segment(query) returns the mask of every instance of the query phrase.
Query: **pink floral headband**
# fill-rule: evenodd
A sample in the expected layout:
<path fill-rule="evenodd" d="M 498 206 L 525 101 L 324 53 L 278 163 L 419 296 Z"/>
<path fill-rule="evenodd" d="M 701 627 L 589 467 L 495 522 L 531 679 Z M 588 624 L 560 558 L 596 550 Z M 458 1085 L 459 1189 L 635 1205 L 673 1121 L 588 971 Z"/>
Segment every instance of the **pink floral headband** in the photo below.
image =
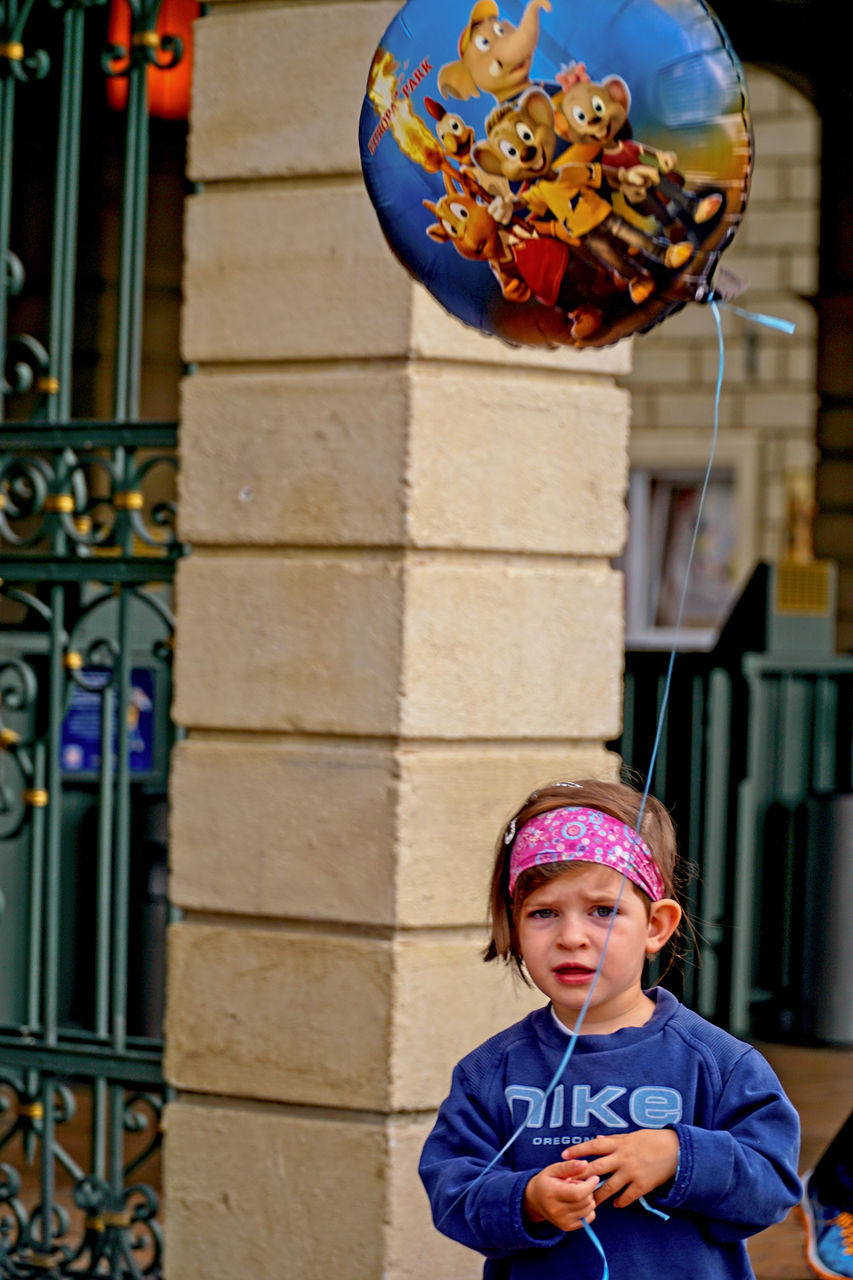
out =
<path fill-rule="evenodd" d="M 513 822 L 508 830 L 505 839 L 512 847 L 510 860 L 509 893 L 513 895 L 518 878 L 522 872 L 536 865 L 577 861 L 599 863 L 610 867 L 627 877 L 655 902 L 665 897 L 664 881 L 648 846 L 631 826 L 595 809 L 573 806 L 549 810 L 527 821 L 516 833 Z"/>

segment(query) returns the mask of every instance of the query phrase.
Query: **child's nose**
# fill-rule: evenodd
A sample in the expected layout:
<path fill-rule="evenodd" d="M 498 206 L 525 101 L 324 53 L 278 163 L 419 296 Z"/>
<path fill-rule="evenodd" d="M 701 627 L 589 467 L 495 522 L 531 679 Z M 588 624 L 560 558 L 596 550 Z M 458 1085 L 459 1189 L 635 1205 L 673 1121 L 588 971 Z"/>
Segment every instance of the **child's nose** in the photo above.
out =
<path fill-rule="evenodd" d="M 579 946 L 585 941 L 584 919 L 581 915 L 569 912 L 562 917 L 559 938 L 560 943 L 565 946 Z"/>

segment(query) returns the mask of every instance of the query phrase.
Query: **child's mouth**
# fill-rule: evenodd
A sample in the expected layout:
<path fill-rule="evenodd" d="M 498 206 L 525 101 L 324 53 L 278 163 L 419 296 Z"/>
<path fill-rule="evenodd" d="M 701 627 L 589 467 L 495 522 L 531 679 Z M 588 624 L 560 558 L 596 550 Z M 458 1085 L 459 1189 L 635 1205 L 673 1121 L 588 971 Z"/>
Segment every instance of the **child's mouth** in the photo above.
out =
<path fill-rule="evenodd" d="M 568 984 L 575 984 L 587 982 L 592 978 L 594 971 L 588 967 L 582 965 L 570 964 L 565 964 L 555 968 L 553 971 L 557 979 L 562 982 Z"/>

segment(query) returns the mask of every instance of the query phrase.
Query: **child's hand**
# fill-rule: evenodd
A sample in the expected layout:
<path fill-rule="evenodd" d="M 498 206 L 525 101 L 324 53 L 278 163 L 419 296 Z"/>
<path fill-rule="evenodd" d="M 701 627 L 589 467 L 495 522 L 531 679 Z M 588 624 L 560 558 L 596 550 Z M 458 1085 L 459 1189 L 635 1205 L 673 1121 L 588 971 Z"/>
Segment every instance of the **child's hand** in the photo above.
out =
<path fill-rule="evenodd" d="M 595 1216 L 595 1203 L 593 1194 L 599 1180 L 597 1176 L 586 1176 L 587 1166 L 586 1161 L 570 1159 L 546 1167 L 530 1179 L 524 1193 L 524 1211 L 532 1223 L 547 1221 L 567 1232 L 578 1229 L 584 1220 L 591 1222 Z"/>
<path fill-rule="evenodd" d="M 642 1129 L 628 1134 L 599 1137 L 572 1147 L 564 1153 L 564 1158 L 573 1161 L 582 1156 L 587 1162 L 587 1174 L 602 1178 L 611 1175 L 595 1194 L 595 1203 L 599 1204 L 608 1197 L 618 1195 L 613 1204 L 618 1208 L 626 1207 L 674 1177 L 678 1168 L 679 1140 L 673 1129 Z"/>

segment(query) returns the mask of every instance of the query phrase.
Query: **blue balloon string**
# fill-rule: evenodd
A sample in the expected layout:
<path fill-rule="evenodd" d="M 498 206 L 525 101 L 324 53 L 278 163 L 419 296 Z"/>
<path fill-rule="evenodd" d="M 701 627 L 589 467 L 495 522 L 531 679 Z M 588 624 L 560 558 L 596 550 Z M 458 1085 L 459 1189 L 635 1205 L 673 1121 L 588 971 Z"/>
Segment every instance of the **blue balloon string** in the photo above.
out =
<path fill-rule="evenodd" d="M 712 439 L 687 560 L 675 623 L 675 639 L 670 654 L 666 679 L 658 717 L 655 736 L 636 824 L 637 834 L 641 828 L 660 745 L 670 695 L 673 669 L 677 652 L 677 639 L 682 623 L 686 599 L 705 501 L 710 481 L 719 433 L 720 405 L 725 363 L 724 341 L 718 301 L 712 298 L 709 304 L 715 321 L 718 350 L 718 370 L 716 382 Z M 547 1101 L 564 1074 L 573 1053 L 602 969 L 627 877 L 623 873 L 622 880 L 604 940 L 601 956 L 586 997 L 581 1007 L 565 1051 L 544 1093 L 543 1101 Z M 518 1139 L 527 1124 L 527 1115 L 507 1141 L 475 1178 L 453 1201 L 436 1222 L 438 1228 L 460 1201 L 473 1190 Z M 584 1220 L 582 1225 L 588 1237 L 601 1257 L 603 1266 L 601 1280 L 609 1280 L 609 1269 L 604 1248 L 591 1225 Z M 669 1215 L 649 1204 L 643 1196 L 637 1202 L 648 1212 L 668 1221 Z M 760 319 L 735 307 L 731 309 L 750 318 Z M 787 323 L 779 321 L 777 328 Z"/>
<path fill-rule="evenodd" d="M 796 327 L 795 323 L 776 317 L 743 309 L 728 302 L 722 301 L 718 304 L 740 317 L 751 321 L 757 324 L 789 334 L 794 334 Z M 716 300 L 712 299 L 711 306 L 717 305 Z"/>

